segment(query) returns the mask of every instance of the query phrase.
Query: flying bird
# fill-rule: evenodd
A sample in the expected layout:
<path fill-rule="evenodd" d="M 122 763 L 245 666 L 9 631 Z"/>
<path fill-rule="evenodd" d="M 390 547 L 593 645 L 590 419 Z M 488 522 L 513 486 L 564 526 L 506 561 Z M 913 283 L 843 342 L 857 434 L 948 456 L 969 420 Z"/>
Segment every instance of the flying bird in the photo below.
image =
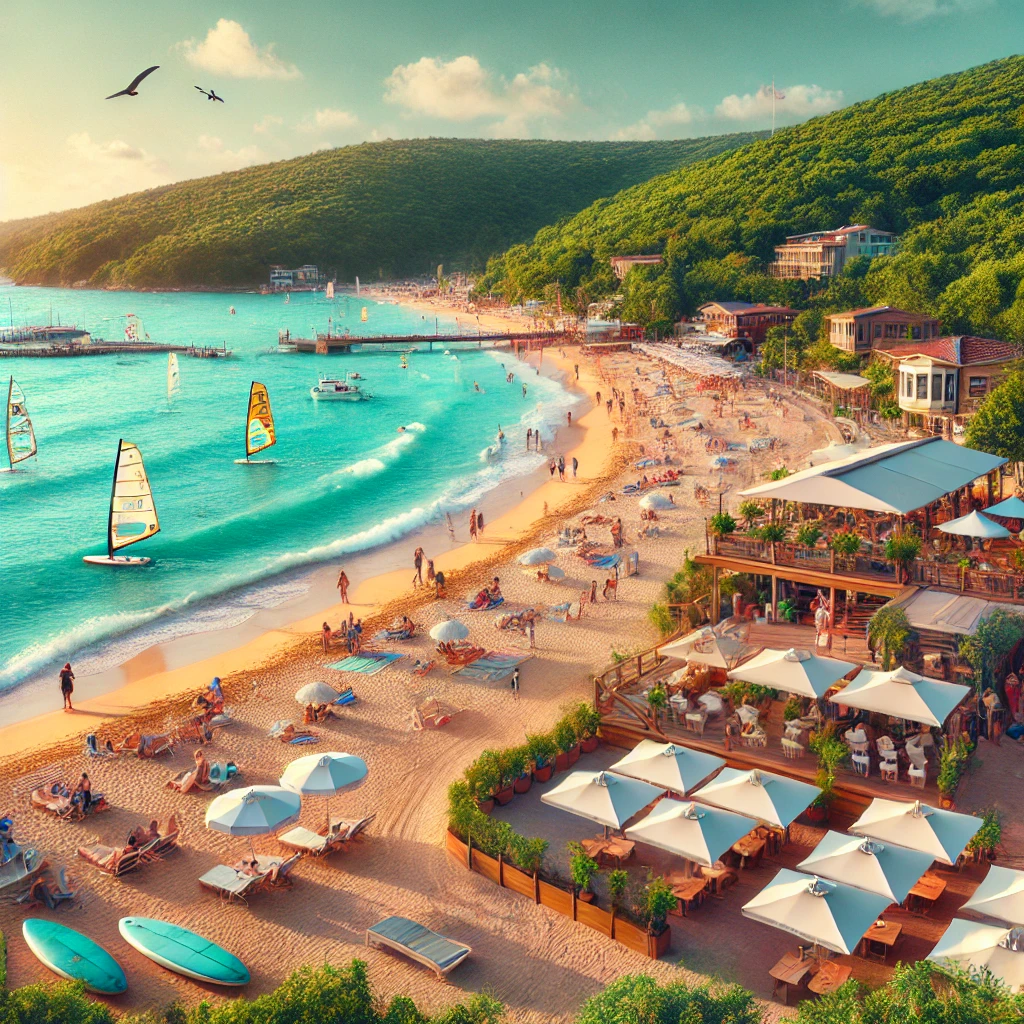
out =
<path fill-rule="evenodd" d="M 134 96 L 138 95 L 137 88 L 143 79 L 159 68 L 159 66 L 152 66 L 141 73 L 135 78 L 127 88 L 106 97 L 106 99 L 115 98 L 121 96 Z"/>
<path fill-rule="evenodd" d="M 225 102 L 222 98 L 217 95 L 213 89 L 208 92 L 199 86 L 195 86 L 194 88 L 199 91 L 211 101 Z"/>

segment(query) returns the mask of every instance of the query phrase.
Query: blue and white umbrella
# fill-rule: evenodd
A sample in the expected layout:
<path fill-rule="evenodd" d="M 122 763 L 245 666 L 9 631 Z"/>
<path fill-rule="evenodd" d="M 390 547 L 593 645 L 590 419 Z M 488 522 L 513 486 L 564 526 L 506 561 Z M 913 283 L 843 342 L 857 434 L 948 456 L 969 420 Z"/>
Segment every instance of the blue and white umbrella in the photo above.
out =
<path fill-rule="evenodd" d="M 943 863 L 953 865 L 982 825 L 982 818 L 936 808 L 918 802 L 906 802 L 875 798 L 859 819 L 850 826 L 850 832 L 924 852 Z"/>
<path fill-rule="evenodd" d="M 368 767 L 363 759 L 345 752 L 327 752 L 303 756 L 291 762 L 286 768 L 280 780 L 281 786 L 304 796 L 321 796 L 327 798 L 327 821 L 330 828 L 330 810 L 329 801 L 331 796 L 356 789 L 363 784 L 368 774 Z"/>
<path fill-rule="evenodd" d="M 739 840 L 758 827 L 755 820 L 714 807 L 671 799 L 666 799 L 659 802 L 651 813 L 624 831 L 629 839 L 645 843 L 674 854 L 699 865 L 710 867 Z"/>
<path fill-rule="evenodd" d="M 206 811 L 205 820 L 206 827 L 228 835 L 250 837 L 250 847 L 252 837 L 272 833 L 285 826 L 297 822 L 301 811 L 301 799 L 298 793 L 284 787 L 259 785 L 244 788 L 222 794 L 213 800 Z"/>
<path fill-rule="evenodd" d="M 575 771 L 557 786 L 541 796 L 542 802 L 596 822 L 606 827 L 618 828 L 664 793 L 664 789 L 639 780 L 602 771 L 598 772 Z"/>
<path fill-rule="evenodd" d="M 520 565 L 529 566 L 536 566 L 549 564 L 557 561 L 558 557 L 556 553 L 547 547 L 540 547 L 528 551 L 519 557 L 518 561 Z"/>

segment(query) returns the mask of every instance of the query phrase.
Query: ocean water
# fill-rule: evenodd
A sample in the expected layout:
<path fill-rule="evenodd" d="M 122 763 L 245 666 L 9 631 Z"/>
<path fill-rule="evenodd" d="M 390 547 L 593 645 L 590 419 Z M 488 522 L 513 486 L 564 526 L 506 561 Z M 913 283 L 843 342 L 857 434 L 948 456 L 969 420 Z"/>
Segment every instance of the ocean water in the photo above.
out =
<path fill-rule="evenodd" d="M 432 333 L 436 325 L 416 311 L 349 295 L 330 302 L 321 294 L 294 294 L 286 305 L 282 296 L 174 293 L 152 294 L 0 287 L 0 311 L 18 323 L 73 322 L 108 340 L 122 337 L 125 313 L 137 315 L 153 342 L 227 344 L 234 356 L 226 360 L 180 359 L 181 390 L 173 400 L 167 399 L 165 354 L 2 360 L 0 374 L 14 376 L 26 395 L 40 454 L 0 477 L 0 689 L 7 690 L 70 658 L 79 676 L 109 668 L 156 642 L 233 625 L 305 591 L 301 569 L 385 544 L 452 513 L 462 536 L 464 512 L 500 481 L 531 472 L 546 456 L 525 452 L 524 434 L 529 426 L 550 437 L 575 400 L 560 384 L 536 374 L 505 351 L 413 352 L 404 371 L 397 352 L 320 356 L 278 353 L 277 330 L 307 337 L 334 317 L 334 329 L 359 334 Z M 152 557 L 154 565 L 137 570 L 86 566 L 82 555 L 104 553 L 113 462 L 121 437 L 140 446 L 163 531 L 124 552 Z M 273 466 L 240 467 L 250 381 L 268 386 L 278 434 Z M 337 376 L 357 370 L 372 401 L 314 403 L 308 394 L 320 371 Z M 508 438 L 496 457 L 487 456 L 500 425 Z M 436 329 L 454 333 L 457 324 L 441 319 Z M 506 369 L 516 373 L 514 384 L 505 383 Z"/>

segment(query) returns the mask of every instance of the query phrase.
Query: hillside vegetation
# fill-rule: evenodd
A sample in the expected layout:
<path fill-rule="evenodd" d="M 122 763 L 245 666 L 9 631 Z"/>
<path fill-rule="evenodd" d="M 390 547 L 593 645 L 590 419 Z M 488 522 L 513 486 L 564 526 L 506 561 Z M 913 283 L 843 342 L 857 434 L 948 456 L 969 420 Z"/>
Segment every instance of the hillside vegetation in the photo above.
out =
<path fill-rule="evenodd" d="M 268 265 L 314 263 L 350 282 L 356 275 L 394 277 L 432 272 L 440 262 L 450 269 L 481 270 L 488 257 L 532 235 L 540 226 L 577 211 L 595 199 L 679 166 L 750 142 L 756 133 L 711 138 L 652 142 L 570 142 L 431 139 L 367 143 L 167 186 L 69 211 L 0 225 L 0 270 L 20 283 L 135 287 L 238 286 L 266 281 Z"/>
<path fill-rule="evenodd" d="M 804 333 L 813 342 L 821 312 L 881 302 L 937 314 L 947 330 L 1024 339 L 1024 107 L 1024 58 L 1013 57 L 890 93 L 789 129 L 738 150 L 682 168 L 595 202 L 572 218 L 539 231 L 531 243 L 516 245 L 490 263 L 483 286 L 503 291 L 510 298 L 541 296 L 556 279 L 576 305 L 614 293 L 618 287 L 606 260 L 614 254 L 664 253 L 664 266 L 632 270 L 622 291 L 621 315 L 641 323 L 665 325 L 708 300 L 737 298 L 811 306 Z M 896 257 L 856 260 L 829 289 L 767 278 L 764 269 L 787 234 L 862 222 L 901 233 L 902 245 Z"/>

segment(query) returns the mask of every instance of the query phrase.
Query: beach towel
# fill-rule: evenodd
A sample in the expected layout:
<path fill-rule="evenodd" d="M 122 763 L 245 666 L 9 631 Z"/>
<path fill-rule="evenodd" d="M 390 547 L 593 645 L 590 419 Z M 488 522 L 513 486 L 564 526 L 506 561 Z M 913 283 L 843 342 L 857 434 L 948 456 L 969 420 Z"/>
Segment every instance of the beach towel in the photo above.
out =
<path fill-rule="evenodd" d="M 588 564 L 594 568 L 604 570 L 613 569 L 620 563 L 621 559 L 618 554 L 607 555 L 587 558 Z"/>
<path fill-rule="evenodd" d="M 380 642 L 397 641 L 402 641 L 410 639 L 413 634 L 408 630 L 386 630 L 381 631 L 374 635 L 373 640 Z"/>
<path fill-rule="evenodd" d="M 326 667 L 339 671 L 348 671 L 371 675 L 377 673 L 393 662 L 402 659 L 404 655 L 392 652 L 364 652 L 358 655 L 353 655 L 338 662 L 330 664 Z M 343 704 L 352 702 L 339 699 L 333 703 Z"/>
<path fill-rule="evenodd" d="M 486 604 L 478 604 L 475 598 L 465 601 L 466 610 L 473 611 L 487 611 L 498 607 L 504 603 L 504 595 L 495 599 L 491 598 Z"/>
<path fill-rule="evenodd" d="M 511 674 L 516 667 L 531 658 L 532 654 L 523 654 L 512 652 L 501 652 L 489 651 L 486 655 L 469 664 L 456 669 L 453 674 L 458 674 L 463 676 L 488 682 L 495 682 Z"/>

